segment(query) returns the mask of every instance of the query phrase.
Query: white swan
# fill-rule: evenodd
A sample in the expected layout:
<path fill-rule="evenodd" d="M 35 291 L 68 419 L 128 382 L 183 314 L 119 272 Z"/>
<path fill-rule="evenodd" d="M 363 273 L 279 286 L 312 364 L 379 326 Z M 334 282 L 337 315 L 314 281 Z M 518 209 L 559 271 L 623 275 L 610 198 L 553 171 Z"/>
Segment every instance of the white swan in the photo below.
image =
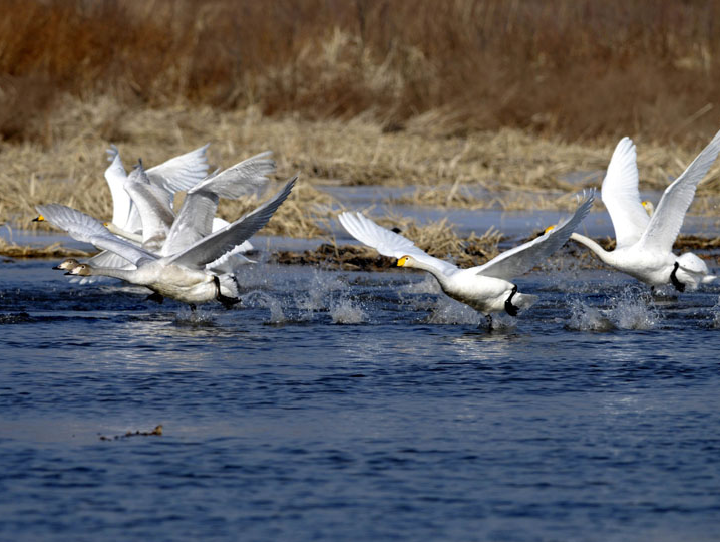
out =
<path fill-rule="evenodd" d="M 642 204 L 639 197 L 636 148 L 630 139 L 625 138 L 620 141 L 614 152 L 602 185 L 602 199 L 612 219 L 617 241 L 615 250 L 607 251 L 591 239 L 573 232 L 571 238 L 589 248 L 606 264 L 650 285 L 652 289 L 670 283 L 680 292 L 688 288 L 694 291 L 699 284 L 712 282 L 718 277 L 711 275 L 705 262 L 693 253 L 687 253 L 677 256 L 671 250 L 680 230 L 686 213 L 693 200 L 696 188 L 715 160 L 720 150 L 720 131 L 710 143 L 687 168 L 665 191 L 655 211 L 651 205 Z"/>
<path fill-rule="evenodd" d="M 465 304 L 486 315 L 488 326 L 492 327 L 491 313 L 504 311 L 513 316 L 517 315 L 518 310 L 527 308 L 537 300 L 537 296 L 517 292 L 517 287 L 511 279 L 526 272 L 553 253 L 568 241 L 572 232 L 590 211 L 594 198 L 594 192 L 590 192 L 579 206 L 572 217 L 559 225 L 549 229 L 543 235 L 503 253 L 485 264 L 467 269 L 461 269 L 453 264 L 428 255 L 407 238 L 382 227 L 359 213 L 344 212 L 339 215 L 339 221 L 348 232 L 359 241 L 377 250 L 380 254 L 398 259 L 397 266 L 423 269 L 435 277 L 443 291 L 452 298 Z"/>
<path fill-rule="evenodd" d="M 71 275 L 84 276 L 98 275 L 116 278 L 151 289 L 154 293 L 151 298 L 159 301 L 164 297 L 169 297 L 189 304 L 194 311 L 197 304 L 218 300 L 228 308 L 238 301 L 237 288 L 232 275 L 221 269 L 217 270 L 212 267 L 213 262 L 236 247 L 265 226 L 277 209 L 289 195 L 297 179 L 293 177 L 278 194 L 255 210 L 226 227 L 203 238 L 181 251 L 172 255 L 161 257 L 112 234 L 97 220 L 76 210 L 57 204 L 38 206 L 37 210 L 48 222 L 64 230 L 77 240 L 90 243 L 101 249 L 114 252 L 130 262 L 136 268 L 128 269 L 97 267 L 87 264 L 80 264 L 69 269 L 67 273 Z"/>
<path fill-rule="evenodd" d="M 216 172 L 199 182 L 186 173 L 177 175 L 182 180 L 173 187 L 185 187 L 191 182 L 196 183 L 189 189 L 177 218 L 171 208 L 172 190 L 162 187 L 158 179 L 158 167 L 169 176 L 174 169 L 166 165 L 186 157 L 205 150 L 207 146 L 193 153 L 176 158 L 148 171 L 143 170 L 141 162 L 126 178 L 121 166 L 122 175 L 118 173 L 113 177 L 116 184 L 122 180 L 125 198 L 113 198 L 129 201 L 133 216 L 139 220 L 139 226 L 129 226 L 135 231 L 128 231 L 111 222 L 104 224 L 110 232 L 138 244 L 144 248 L 161 256 L 173 254 L 215 231 L 227 226 L 228 222 L 215 217 L 219 198 L 236 199 L 259 191 L 264 188 L 269 180 L 267 176 L 275 172 L 275 163 L 270 157 L 272 153 L 268 151 L 245 160 L 221 172 Z M 132 269 L 132 265 L 118 254 L 108 251 L 103 251 L 86 261 L 94 267 L 112 267 Z M 223 257 L 222 262 L 227 270 L 253 261 L 242 255 L 253 248 L 247 240 Z M 81 283 L 93 282 L 101 277 L 94 275 L 73 278 Z M 67 261 L 53 268 L 68 270 L 75 262 Z M 114 155 L 112 168 L 118 168 L 119 156 Z M 34 219 L 39 222 L 44 219 L 42 215 Z M 150 180 L 153 169 L 155 181 Z M 167 242 L 168 235 L 172 241 Z"/>

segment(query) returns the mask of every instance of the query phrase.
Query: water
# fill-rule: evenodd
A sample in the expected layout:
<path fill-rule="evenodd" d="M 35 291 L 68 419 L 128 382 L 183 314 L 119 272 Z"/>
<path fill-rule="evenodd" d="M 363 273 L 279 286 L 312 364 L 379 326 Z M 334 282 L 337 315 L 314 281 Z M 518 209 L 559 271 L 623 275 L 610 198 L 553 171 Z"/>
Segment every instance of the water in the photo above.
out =
<path fill-rule="evenodd" d="M 196 314 L 176 303 L 153 304 L 140 289 L 111 282 L 82 287 L 50 268 L 56 261 L 5 261 L 0 280 L 0 539 L 18 541 L 57 540 L 444 540 L 556 541 L 717 540 L 720 515 L 720 314 L 718 286 L 672 298 L 651 299 L 632 280 L 605 270 L 588 272 L 555 262 L 518 280 L 520 290 L 540 294 L 541 301 L 518 318 L 496 317 L 496 330 L 488 334 L 479 315 L 439 294 L 432 278 L 405 270 L 370 273 L 328 272 L 307 267 L 259 265 L 242 274 L 243 305 L 227 312 L 219 304 L 203 306 Z M 161 423 L 163 436 L 123 436 L 128 432 L 150 432 Z"/>

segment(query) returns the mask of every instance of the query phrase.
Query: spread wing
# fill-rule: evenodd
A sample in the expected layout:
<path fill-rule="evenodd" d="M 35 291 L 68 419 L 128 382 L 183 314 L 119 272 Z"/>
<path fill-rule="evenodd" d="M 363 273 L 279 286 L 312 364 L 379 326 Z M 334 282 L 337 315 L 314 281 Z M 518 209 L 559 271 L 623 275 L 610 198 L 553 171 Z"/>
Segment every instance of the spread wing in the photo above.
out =
<path fill-rule="evenodd" d="M 680 230 L 686 213 L 692 202 L 697 186 L 704 177 L 716 159 L 720 150 L 720 130 L 713 139 L 688 167 L 665 191 L 658 205 L 640 242 L 644 249 L 654 249 L 665 252 L 670 252 Z"/>
<path fill-rule="evenodd" d="M 201 268 L 207 264 L 216 260 L 228 252 L 232 251 L 266 225 L 275 212 L 290 194 L 297 179 L 295 175 L 279 193 L 259 207 L 238 220 L 200 240 L 185 250 L 173 256 L 169 257 L 168 262 L 189 267 Z"/>
<path fill-rule="evenodd" d="M 162 255 L 171 255 L 182 251 L 213 232 L 213 222 L 217 209 L 219 198 L 236 199 L 256 192 L 265 186 L 269 180 L 267 176 L 275 171 L 275 162 L 270 159 L 272 152 L 265 152 L 244 161 L 222 172 L 203 181 L 188 191 L 182 207 L 172 224 L 162 249 Z"/>
<path fill-rule="evenodd" d="M 594 189 L 585 198 L 579 206 L 572 217 L 568 219 L 543 235 L 503 253 L 483 265 L 473 268 L 479 275 L 509 280 L 526 272 L 551 255 L 568 241 L 571 235 L 580 223 L 589 213 L 594 201 Z"/>
<path fill-rule="evenodd" d="M 360 213 L 343 212 L 337 217 L 347 232 L 360 242 L 376 250 L 384 256 L 399 258 L 406 255 L 411 256 L 417 260 L 435 268 L 444 274 L 449 275 L 458 271 L 458 267 L 449 262 L 431 256 L 416 246 L 413 242 L 401 235 L 380 226 Z"/>
<path fill-rule="evenodd" d="M 155 255 L 111 234 L 99 221 L 77 210 L 58 204 L 50 204 L 35 207 L 41 215 L 48 222 L 65 231 L 76 240 L 92 244 L 98 248 L 114 252 L 129 262 L 136 266 L 145 261 L 158 259 Z"/>
<path fill-rule="evenodd" d="M 157 166 L 151 168 L 147 170 L 147 175 L 151 183 L 161 187 L 171 193 L 188 190 L 196 185 L 206 177 L 209 168 L 206 154 L 209 144 L 185 154 L 173 158 Z"/>
<path fill-rule="evenodd" d="M 164 241 L 175 217 L 170 207 L 169 200 L 170 195 L 165 189 L 151 184 L 146 176 L 141 164 L 139 163 L 124 183 L 124 187 L 138 211 L 142 225 L 142 234 L 143 244 L 160 247 Z"/>
<path fill-rule="evenodd" d="M 113 144 L 107 152 L 111 163 L 105 171 L 104 176 L 110 190 L 113 204 L 113 210 L 112 223 L 122 229 L 127 229 L 130 214 L 130 210 L 132 203 L 130 198 L 123 186 L 127 176 L 116 147 Z"/>
<path fill-rule="evenodd" d="M 635 145 L 627 136 L 619 142 L 613 154 L 605 177 L 602 184 L 601 197 L 611 217 L 615 233 L 618 248 L 635 244 L 641 238 L 650 220 L 648 214 L 642 206 L 638 188 L 639 176 L 637 166 L 637 157 Z"/>

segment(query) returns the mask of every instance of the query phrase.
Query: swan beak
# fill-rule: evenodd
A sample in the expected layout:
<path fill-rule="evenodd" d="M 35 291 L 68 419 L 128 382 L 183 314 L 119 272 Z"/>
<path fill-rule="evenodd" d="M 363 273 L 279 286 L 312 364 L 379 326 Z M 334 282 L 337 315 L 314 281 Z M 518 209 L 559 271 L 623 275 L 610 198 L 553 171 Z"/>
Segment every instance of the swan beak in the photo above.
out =
<path fill-rule="evenodd" d="M 107 228 L 109 226 L 109 222 L 103 222 L 103 226 Z"/>
<path fill-rule="evenodd" d="M 73 275 L 72 271 L 68 271 L 63 274 L 65 275 Z"/>
<path fill-rule="evenodd" d="M 545 229 L 544 234 L 547 234 L 551 232 L 556 226 L 557 225 L 552 225 Z"/>
<path fill-rule="evenodd" d="M 399 267 L 401 267 L 405 265 L 407 261 L 407 257 L 404 256 L 398 260 L 397 265 Z"/>
<path fill-rule="evenodd" d="M 45 221 L 45 218 L 41 215 L 40 215 L 32 220 L 34 222 L 41 222 Z"/>
<path fill-rule="evenodd" d="M 60 270 L 62 269 L 59 265 L 57 266 L 52 267 L 53 270 Z"/>

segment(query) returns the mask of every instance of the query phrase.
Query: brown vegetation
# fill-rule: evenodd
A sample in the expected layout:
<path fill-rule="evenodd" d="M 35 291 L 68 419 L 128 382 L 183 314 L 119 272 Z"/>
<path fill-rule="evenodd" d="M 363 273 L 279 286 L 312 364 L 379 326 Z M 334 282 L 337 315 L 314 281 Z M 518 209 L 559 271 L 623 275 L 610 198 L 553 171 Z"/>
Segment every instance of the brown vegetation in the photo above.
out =
<path fill-rule="evenodd" d="M 370 115 L 387 130 L 410 129 L 458 135 L 503 127 L 516 127 L 573 141 L 641 134 L 643 139 L 695 146 L 706 141 L 719 125 L 720 67 L 720 1 L 627 0 L 555 0 L 516 2 L 497 0 L 459 0 L 447 3 L 430 0 L 277 0 L 269 3 L 244 0 L 3 0 L 0 27 L 0 132 L 2 139 L 54 143 L 46 122 L 66 93 L 76 97 L 108 96 L 122 106 L 204 105 L 228 110 L 255 105 L 266 115 L 293 113 L 311 119 Z M 106 137 L 118 141 L 122 134 L 109 132 Z"/>

